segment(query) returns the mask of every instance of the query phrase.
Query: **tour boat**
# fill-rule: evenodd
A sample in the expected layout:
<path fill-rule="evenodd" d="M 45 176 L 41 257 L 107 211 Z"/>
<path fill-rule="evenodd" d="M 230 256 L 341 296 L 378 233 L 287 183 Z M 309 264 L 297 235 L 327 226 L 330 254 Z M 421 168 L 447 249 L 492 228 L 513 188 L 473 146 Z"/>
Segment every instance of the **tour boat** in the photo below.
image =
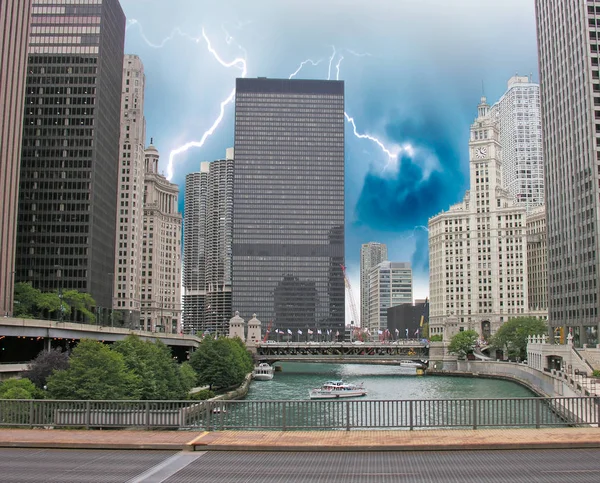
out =
<path fill-rule="evenodd" d="M 321 388 L 309 390 L 309 395 L 310 399 L 331 399 L 353 397 L 365 396 L 367 393 L 366 389 L 361 385 L 363 384 L 358 385 L 346 383 L 340 380 L 335 381 L 329 381 L 324 383 Z"/>
<path fill-rule="evenodd" d="M 252 376 L 254 380 L 260 381 L 271 380 L 274 376 L 274 368 L 267 363 L 261 363 L 255 367 Z"/>

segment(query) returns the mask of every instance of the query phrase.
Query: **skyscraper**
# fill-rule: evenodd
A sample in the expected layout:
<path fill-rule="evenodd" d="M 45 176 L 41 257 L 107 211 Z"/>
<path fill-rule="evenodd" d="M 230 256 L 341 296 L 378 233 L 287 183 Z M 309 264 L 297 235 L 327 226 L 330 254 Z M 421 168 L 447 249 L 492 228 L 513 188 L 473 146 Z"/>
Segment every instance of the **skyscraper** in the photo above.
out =
<path fill-rule="evenodd" d="M 126 326 L 135 327 L 139 325 L 140 313 L 141 278 L 141 253 L 143 229 L 143 210 L 145 139 L 144 96 L 145 79 L 143 65 L 138 55 L 125 55 L 123 65 L 123 75 L 121 97 L 120 149 L 117 218 L 117 237 L 115 245 L 115 260 L 113 288 L 113 309 L 121 312 L 121 318 Z M 100 311 L 101 316 L 104 317 L 104 312 Z"/>
<path fill-rule="evenodd" d="M 343 330 L 345 322 L 343 272 L 344 248 L 344 85 L 342 81 L 259 79 L 237 79 L 236 88 L 233 253 L 233 310 L 239 311 L 242 317 L 249 318 L 254 313 L 268 326 L 271 322 L 278 328 L 296 329 L 315 326 Z"/>
<path fill-rule="evenodd" d="M 186 180 L 184 227 L 184 295 L 183 320 L 184 330 L 188 332 L 207 331 L 221 334 L 228 333 L 228 324 L 232 314 L 231 303 L 231 268 L 234 158 L 233 149 L 228 149 L 225 159 L 202 163 L 200 172 L 187 174 Z"/>
<path fill-rule="evenodd" d="M 111 307 L 115 249 L 116 211 L 119 157 L 119 136 L 125 17 L 117 0 L 93 0 L 84 3 L 80 0 L 63 0 L 52 5 L 46 0 L 34 0 L 32 10 L 21 164 L 16 263 L 16 281 L 28 281 L 43 291 L 74 289 L 90 293 L 101 307 Z"/>
<path fill-rule="evenodd" d="M 22 122 L 25 86 L 27 55 L 27 43 L 29 32 L 31 0 L 14 0 L 0 2 L 0 71 L 0 217 L 0 315 L 12 315 L 15 260 L 15 241 L 17 221 L 18 188 L 22 131 Z"/>
<path fill-rule="evenodd" d="M 145 150 L 145 168 L 143 202 L 144 213 L 141 264 L 141 328 L 146 330 L 173 333 L 181 333 L 181 232 L 182 218 L 178 210 L 178 197 L 179 189 L 177 185 L 168 181 L 158 170 L 159 154 L 155 146 L 151 145 Z"/>
<path fill-rule="evenodd" d="M 367 327 L 373 336 L 377 336 L 379 331 L 385 331 L 388 327 L 387 318 L 388 308 L 398 306 L 405 304 L 412 304 L 413 297 L 412 271 L 410 262 L 391 262 L 386 260 L 373 267 L 369 273 L 369 318 L 363 321 L 363 327 Z"/>
<path fill-rule="evenodd" d="M 536 0 L 536 8 L 545 168 L 548 262 L 548 313 L 551 326 L 571 328 L 575 344 L 597 343 L 600 326 L 598 272 L 600 264 L 600 188 L 599 184 L 600 142 L 600 48 L 599 43 L 600 5 L 595 2 L 557 0 L 552 2 Z"/>
<path fill-rule="evenodd" d="M 378 242 L 369 242 L 361 246 L 360 263 L 360 285 L 361 325 L 367 328 L 369 319 L 369 293 L 370 273 L 373 267 L 377 266 L 381 262 L 386 261 L 388 257 L 386 245 Z"/>
<path fill-rule="evenodd" d="M 507 92 L 491 107 L 491 115 L 496 120 L 499 133 L 499 139 L 502 149 L 503 185 L 519 204 L 525 205 L 528 211 L 535 207 L 544 205 L 544 173 L 539 89 L 539 85 L 530 81 L 528 77 L 515 75 L 509 79 Z"/>

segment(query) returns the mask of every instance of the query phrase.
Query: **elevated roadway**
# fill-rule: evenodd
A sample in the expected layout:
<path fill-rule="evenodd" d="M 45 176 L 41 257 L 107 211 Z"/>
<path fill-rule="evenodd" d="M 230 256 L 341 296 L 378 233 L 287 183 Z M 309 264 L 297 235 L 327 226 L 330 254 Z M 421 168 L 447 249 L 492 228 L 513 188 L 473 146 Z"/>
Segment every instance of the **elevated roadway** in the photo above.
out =
<path fill-rule="evenodd" d="M 152 332 L 105 326 L 33 319 L 26 319 L 6 317 L 0 317 L 0 365 L 7 365 L 0 372 L 0 379 L 17 372 L 15 363 L 19 362 L 24 363 L 31 361 L 40 351 L 54 347 L 68 348 L 75 342 L 85 338 L 110 343 L 125 339 L 129 334 L 135 334 L 143 340 L 158 340 L 171 347 L 175 356 L 180 360 L 185 360 L 190 352 L 199 346 L 200 339 L 192 335 L 175 334 L 158 332 Z"/>

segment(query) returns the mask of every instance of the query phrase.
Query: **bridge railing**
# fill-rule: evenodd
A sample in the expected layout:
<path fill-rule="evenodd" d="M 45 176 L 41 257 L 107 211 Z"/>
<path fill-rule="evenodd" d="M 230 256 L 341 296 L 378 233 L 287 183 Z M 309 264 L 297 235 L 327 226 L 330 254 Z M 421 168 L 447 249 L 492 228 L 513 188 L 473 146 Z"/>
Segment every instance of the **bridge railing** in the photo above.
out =
<path fill-rule="evenodd" d="M 453 428 L 517 427 L 600 426 L 600 398 L 588 397 L 567 398 L 563 397 L 536 398 L 475 399 L 405 400 L 311 400 L 277 401 L 69 401 L 47 400 L 0 400 L 0 427 L 20 426 L 27 427 L 135 428 L 156 428 L 214 430 L 317 430 Z"/>

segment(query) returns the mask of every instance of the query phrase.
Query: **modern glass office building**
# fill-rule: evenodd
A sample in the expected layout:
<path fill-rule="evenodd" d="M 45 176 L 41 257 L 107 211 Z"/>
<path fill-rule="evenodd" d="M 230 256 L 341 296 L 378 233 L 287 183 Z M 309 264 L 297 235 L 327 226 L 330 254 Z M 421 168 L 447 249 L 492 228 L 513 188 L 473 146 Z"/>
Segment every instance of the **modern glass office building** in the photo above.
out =
<path fill-rule="evenodd" d="M 345 321 L 343 272 L 341 267 L 344 262 L 344 85 L 342 81 L 259 79 L 237 79 L 235 125 L 235 147 L 233 223 L 232 309 L 248 320 L 255 312 L 263 324 L 280 330 L 325 329 L 343 330 Z"/>
<path fill-rule="evenodd" d="M 64 0 L 57 2 L 33 0 L 24 110 L 16 257 L 16 282 L 29 282 L 43 291 L 74 289 L 92 294 L 98 307 L 111 307 L 114 272 L 120 125 L 125 17 L 118 0 Z"/>

